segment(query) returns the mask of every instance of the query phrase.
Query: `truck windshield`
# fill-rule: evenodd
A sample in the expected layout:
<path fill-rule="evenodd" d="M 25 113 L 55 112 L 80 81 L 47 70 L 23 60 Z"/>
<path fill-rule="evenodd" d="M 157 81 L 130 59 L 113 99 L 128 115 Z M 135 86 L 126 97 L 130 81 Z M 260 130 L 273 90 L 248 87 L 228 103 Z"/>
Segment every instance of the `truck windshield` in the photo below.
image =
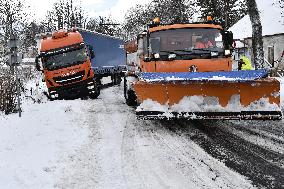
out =
<path fill-rule="evenodd" d="M 52 70 L 68 66 L 84 62 L 88 59 L 86 48 L 84 46 L 83 48 L 77 49 L 70 51 L 66 51 L 59 54 L 51 54 L 47 56 L 42 56 L 43 66 L 49 70 Z"/>
<path fill-rule="evenodd" d="M 155 32 L 150 34 L 149 45 L 151 53 L 170 52 L 178 52 L 176 53 L 185 52 L 191 52 L 197 50 L 200 52 L 207 52 L 214 51 L 223 52 L 223 41 L 221 33 L 219 29 L 209 28 L 185 28 L 181 29 L 167 30 Z"/>

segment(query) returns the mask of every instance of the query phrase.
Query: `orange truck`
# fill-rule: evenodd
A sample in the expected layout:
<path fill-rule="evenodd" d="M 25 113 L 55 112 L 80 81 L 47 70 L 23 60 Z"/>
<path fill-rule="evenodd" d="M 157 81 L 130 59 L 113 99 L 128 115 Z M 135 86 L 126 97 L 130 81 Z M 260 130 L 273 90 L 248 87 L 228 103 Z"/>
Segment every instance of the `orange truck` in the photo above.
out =
<path fill-rule="evenodd" d="M 152 24 L 148 25 L 147 30 L 138 35 L 136 39 L 126 42 L 125 47 L 127 54 L 127 65 L 128 69 L 125 76 L 124 89 L 124 93 L 127 104 L 137 106 L 136 113 L 139 118 L 147 119 L 174 118 L 201 119 L 281 119 L 282 115 L 280 107 L 280 82 L 274 78 L 268 78 L 268 70 L 260 70 L 232 71 L 232 60 L 231 56 L 233 48 L 233 33 L 224 30 L 220 24 L 216 23 L 210 19 L 205 22 L 181 24 L 161 24 L 159 19 L 155 19 Z"/>
<path fill-rule="evenodd" d="M 43 72 L 44 77 L 48 90 L 48 95 L 51 100 L 58 99 L 79 97 L 84 96 L 88 96 L 91 98 L 97 98 L 100 93 L 101 78 L 111 76 L 114 83 L 116 84 L 120 83 L 125 66 L 123 65 L 125 61 L 125 53 L 121 46 L 123 47 L 123 40 L 102 34 L 90 31 L 73 29 L 69 31 L 65 30 L 56 31 L 50 36 L 43 36 L 40 45 L 40 53 L 36 60 L 36 66 L 38 70 Z M 38 64 L 41 60 L 42 65 Z"/>

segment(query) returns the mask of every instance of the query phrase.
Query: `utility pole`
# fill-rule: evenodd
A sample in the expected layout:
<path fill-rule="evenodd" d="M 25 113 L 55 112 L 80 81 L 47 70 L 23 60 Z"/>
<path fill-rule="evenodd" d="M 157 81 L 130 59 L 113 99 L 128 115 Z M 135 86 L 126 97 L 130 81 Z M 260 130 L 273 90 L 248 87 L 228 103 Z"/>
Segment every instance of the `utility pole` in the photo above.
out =
<path fill-rule="evenodd" d="M 15 72 L 16 81 L 17 99 L 17 105 L 19 113 L 19 117 L 21 117 L 21 112 L 20 95 L 20 88 L 19 84 L 18 69 L 17 67 L 18 65 L 21 61 L 21 57 L 19 56 L 18 55 L 18 46 L 19 42 L 17 38 L 13 33 L 12 28 L 12 23 L 10 23 L 10 39 L 8 43 L 10 50 L 10 58 L 9 62 L 11 67 L 15 67 L 15 69 L 13 69 Z"/>

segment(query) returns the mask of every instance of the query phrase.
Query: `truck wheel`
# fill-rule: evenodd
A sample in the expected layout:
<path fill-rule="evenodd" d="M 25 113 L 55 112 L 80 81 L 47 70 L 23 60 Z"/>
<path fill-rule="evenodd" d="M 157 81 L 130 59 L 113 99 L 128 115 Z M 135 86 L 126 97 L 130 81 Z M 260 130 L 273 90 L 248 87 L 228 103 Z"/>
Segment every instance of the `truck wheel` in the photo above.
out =
<path fill-rule="evenodd" d="M 137 104 L 137 98 L 135 92 L 132 90 L 128 90 L 127 93 L 126 104 L 129 106 L 136 106 Z"/>
<path fill-rule="evenodd" d="M 49 91 L 48 94 L 48 99 L 51 101 L 58 100 L 59 98 L 59 96 L 57 92 L 55 91 Z"/>
<path fill-rule="evenodd" d="M 120 76 L 120 74 L 114 74 L 113 77 L 113 84 L 116 85 L 120 84 L 122 80 Z"/>
<path fill-rule="evenodd" d="M 92 99 L 96 99 L 100 94 L 100 89 L 96 81 L 93 82 L 93 87 L 90 91 L 89 89 L 89 97 Z"/>
<path fill-rule="evenodd" d="M 117 74 L 117 84 L 121 84 L 122 78 L 121 79 L 121 74 Z"/>
<path fill-rule="evenodd" d="M 137 98 L 135 93 L 131 88 L 130 90 L 129 84 L 127 80 L 127 77 L 124 77 L 124 95 L 126 102 L 127 105 L 130 106 L 136 106 L 137 104 Z"/>

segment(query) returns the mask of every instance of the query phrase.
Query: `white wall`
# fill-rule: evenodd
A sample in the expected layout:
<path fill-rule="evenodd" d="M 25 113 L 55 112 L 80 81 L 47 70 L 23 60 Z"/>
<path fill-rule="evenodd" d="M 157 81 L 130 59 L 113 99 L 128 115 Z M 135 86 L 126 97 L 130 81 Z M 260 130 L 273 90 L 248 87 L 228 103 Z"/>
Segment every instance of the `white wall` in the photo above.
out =
<path fill-rule="evenodd" d="M 278 35 L 268 36 L 264 36 L 263 39 L 264 53 L 264 57 L 267 61 L 268 59 L 268 47 L 270 46 L 274 46 L 274 59 L 275 61 L 278 60 L 284 50 L 284 34 L 280 34 Z M 246 46 L 245 48 L 241 48 L 235 49 L 235 50 L 234 60 L 238 61 L 240 56 L 245 54 L 246 56 L 250 58 L 252 53 L 252 40 L 250 39 L 246 39 Z M 284 61 L 283 59 L 282 61 Z"/>
<path fill-rule="evenodd" d="M 263 38 L 264 48 L 264 53 L 265 59 L 268 59 L 268 46 L 274 46 L 274 60 L 278 60 L 278 59 L 282 54 L 282 53 L 284 50 L 284 34 L 280 34 L 282 35 L 277 35 L 266 37 Z"/>

